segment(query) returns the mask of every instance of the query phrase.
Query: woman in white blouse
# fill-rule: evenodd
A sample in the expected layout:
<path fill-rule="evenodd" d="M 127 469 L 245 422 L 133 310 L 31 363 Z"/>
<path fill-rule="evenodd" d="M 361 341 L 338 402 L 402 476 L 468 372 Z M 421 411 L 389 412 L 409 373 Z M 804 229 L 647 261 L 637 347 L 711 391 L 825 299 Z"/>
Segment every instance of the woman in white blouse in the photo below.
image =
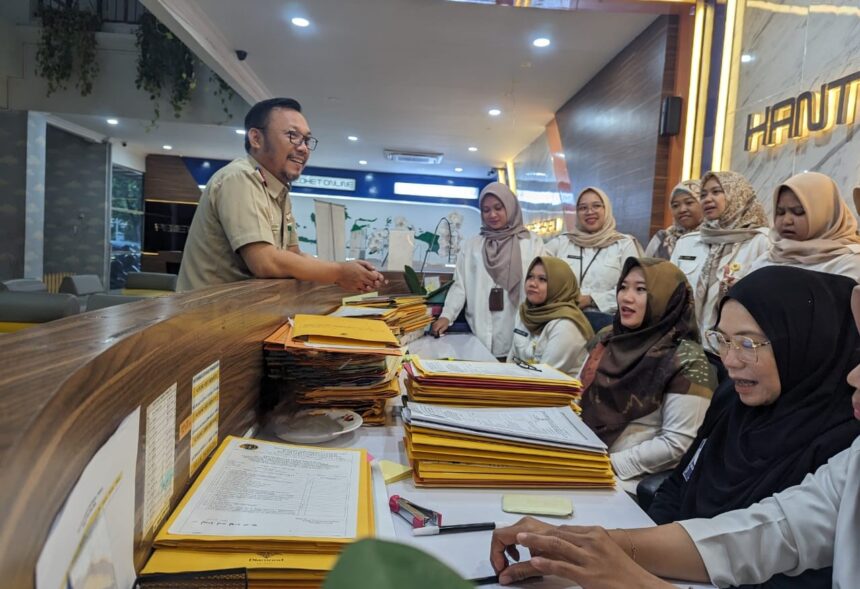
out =
<path fill-rule="evenodd" d="M 841 196 L 838 187 L 830 177 L 816 172 L 805 172 L 792 177 L 774 190 L 774 227 L 771 233 L 771 247 L 754 265 L 754 269 L 771 265 L 788 265 L 833 274 L 847 276 L 860 281 L 860 238 L 857 221 Z"/>
<path fill-rule="evenodd" d="M 640 257 L 643 251 L 635 238 L 617 231 L 610 201 L 607 195 L 599 188 L 589 187 L 581 192 L 577 200 L 575 226 L 568 232 L 550 241 L 546 246 L 547 253 L 567 262 L 576 276 L 582 293 L 579 303 L 581 308 L 611 314 L 616 311 L 615 291 L 624 261 L 629 257 Z"/>
<path fill-rule="evenodd" d="M 693 287 L 700 330 L 702 333 L 714 326 L 719 302 L 732 284 L 750 272 L 753 262 L 765 252 L 769 245 L 769 228 L 765 212 L 749 182 L 741 175 L 734 172 L 707 172 L 702 179 L 701 200 L 705 219 L 699 230 L 682 236 L 677 243 L 670 260 L 683 271 Z M 716 353 L 706 341 L 704 347 L 712 353 Z"/>
<path fill-rule="evenodd" d="M 621 587 L 644 587 L 656 589 L 669 589 L 675 586 L 657 577 L 712 583 L 719 587 L 762 583 L 776 574 L 795 576 L 807 570 L 833 567 L 832 588 L 837 589 L 855 589 L 860 579 L 860 560 L 857 553 L 860 537 L 860 443 L 860 438 L 797 485 L 744 509 L 728 512 L 709 519 L 695 519 L 646 529 L 608 530 L 599 527 L 555 526 L 527 517 L 511 527 L 497 529 L 493 535 L 490 559 L 503 585 L 537 575 L 556 575 L 572 580 L 586 589 L 607 589 Z M 860 420 L 860 368 L 858 364 L 846 379 L 855 390 L 851 402 L 855 419 Z M 532 560 L 509 565 L 506 554 L 519 556 L 515 545 L 528 547 Z M 856 328 L 860 331 L 860 287 L 854 287 L 851 304 Z"/>
<path fill-rule="evenodd" d="M 521 305 L 513 331 L 513 344 L 507 358 L 508 362 L 524 361 L 530 364 L 547 364 L 572 376 L 577 376 L 587 355 L 586 343 L 595 335 L 591 326 L 577 304 L 579 290 L 575 277 L 567 264 L 563 261 L 550 256 L 542 256 L 534 259 L 528 270 L 525 282 L 526 301 Z"/>
<path fill-rule="evenodd" d="M 480 234 L 466 241 L 457 258 L 453 283 L 448 292 L 440 318 L 432 325 L 431 332 L 438 335 L 444 333 L 465 306 L 466 319 L 472 332 L 497 358 L 505 359 L 511 347 L 514 320 L 523 296 L 523 278 L 531 261 L 544 252 L 544 246 L 540 237 L 529 232 L 523 225 L 521 209 L 514 193 L 504 184 L 495 182 L 486 186 L 479 196 L 482 224 Z"/>

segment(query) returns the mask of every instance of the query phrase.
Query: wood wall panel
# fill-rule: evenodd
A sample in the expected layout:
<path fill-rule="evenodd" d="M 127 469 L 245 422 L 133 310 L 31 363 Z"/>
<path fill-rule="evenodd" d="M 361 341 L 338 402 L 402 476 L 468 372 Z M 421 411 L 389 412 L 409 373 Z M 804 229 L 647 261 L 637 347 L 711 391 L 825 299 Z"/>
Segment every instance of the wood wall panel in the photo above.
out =
<path fill-rule="evenodd" d="M 201 195 L 201 190 L 180 156 L 174 156 L 150 154 L 146 158 L 146 171 L 144 177 L 143 195 L 145 199 L 152 199 L 198 203 Z"/>
<path fill-rule="evenodd" d="M 670 29 L 670 16 L 661 16 L 610 62 L 556 113 L 574 197 L 586 186 L 593 185 L 604 189 L 611 198 L 620 231 L 632 234 L 645 244 L 650 235 L 652 201 L 655 190 L 655 171 L 657 167 L 659 121 Z"/>

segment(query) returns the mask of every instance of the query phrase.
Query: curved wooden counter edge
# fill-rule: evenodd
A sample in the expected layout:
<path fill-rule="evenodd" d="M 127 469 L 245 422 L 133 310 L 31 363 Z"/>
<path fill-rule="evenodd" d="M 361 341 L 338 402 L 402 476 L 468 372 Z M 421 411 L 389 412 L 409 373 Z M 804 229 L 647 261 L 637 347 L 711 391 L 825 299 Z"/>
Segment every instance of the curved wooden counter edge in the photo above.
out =
<path fill-rule="evenodd" d="M 220 360 L 219 440 L 228 434 L 241 435 L 255 422 L 263 372 L 262 341 L 290 315 L 301 312 L 322 313 L 333 309 L 346 293 L 338 288 L 290 280 L 253 280 L 94 311 L 0 337 L 0 473 L 0 578 L 4 587 L 33 587 L 35 565 L 53 520 L 86 464 L 127 415 L 141 406 L 140 442 L 136 469 L 135 516 L 135 563 L 139 570 L 150 549 L 153 532 L 142 533 L 145 426 L 146 407 L 176 382 L 177 386 L 177 428 L 191 414 L 191 378 L 214 361 Z M 171 508 L 175 506 L 190 482 L 190 436 L 186 435 L 175 446 L 175 475 Z"/>

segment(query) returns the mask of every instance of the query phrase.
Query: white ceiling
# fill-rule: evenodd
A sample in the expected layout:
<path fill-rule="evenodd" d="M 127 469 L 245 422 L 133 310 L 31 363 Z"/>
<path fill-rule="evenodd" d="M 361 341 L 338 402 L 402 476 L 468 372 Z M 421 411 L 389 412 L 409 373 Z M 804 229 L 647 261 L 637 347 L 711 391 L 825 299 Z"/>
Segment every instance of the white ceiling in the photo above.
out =
<path fill-rule="evenodd" d="M 258 0 L 243 3 L 233 0 L 192 0 L 233 48 L 249 52 L 245 63 L 273 94 L 298 98 L 320 144 L 309 163 L 316 166 L 360 169 L 359 160 L 368 160 L 367 170 L 454 175 L 454 167 L 464 167 L 463 176 L 485 178 L 488 170 L 515 156 L 540 134 L 557 109 L 655 19 L 654 15 L 541 10 L 453 3 L 442 0 Z M 136 148 L 159 152 L 164 143 L 173 144 L 175 154 L 228 159 L 242 152 L 242 138 L 226 127 L 161 123 L 156 130 L 147 132 L 148 121 L 121 121 L 126 128 L 109 127 L 97 117 L 70 116 L 63 117 L 107 135 L 125 138 Z M 384 159 L 383 148 L 402 148 L 445 153 L 443 164 L 436 166 L 398 164 Z M 302 30 L 289 23 L 294 15 L 309 18 L 311 26 Z M 530 43 L 539 36 L 550 37 L 553 45 L 541 50 Z M 496 106 L 504 112 L 499 118 L 488 117 L 487 110 Z M 348 134 L 360 137 L 358 142 L 347 141 Z M 478 152 L 469 153 L 468 146 L 478 146 Z"/>

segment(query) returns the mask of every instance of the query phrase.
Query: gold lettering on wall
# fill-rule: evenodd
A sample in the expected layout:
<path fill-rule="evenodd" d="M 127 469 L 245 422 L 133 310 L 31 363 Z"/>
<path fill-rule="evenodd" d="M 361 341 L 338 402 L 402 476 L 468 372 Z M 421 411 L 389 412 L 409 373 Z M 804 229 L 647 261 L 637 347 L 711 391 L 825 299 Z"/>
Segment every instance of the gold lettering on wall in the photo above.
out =
<path fill-rule="evenodd" d="M 765 108 L 764 113 L 751 113 L 747 119 L 744 151 L 756 152 L 763 147 L 773 147 L 794 139 L 802 139 L 813 133 L 828 131 L 837 125 L 851 125 L 855 122 L 857 107 L 857 96 L 860 89 L 860 70 L 832 82 L 824 84 L 816 91 L 806 91 L 795 97 L 785 99 Z"/>

